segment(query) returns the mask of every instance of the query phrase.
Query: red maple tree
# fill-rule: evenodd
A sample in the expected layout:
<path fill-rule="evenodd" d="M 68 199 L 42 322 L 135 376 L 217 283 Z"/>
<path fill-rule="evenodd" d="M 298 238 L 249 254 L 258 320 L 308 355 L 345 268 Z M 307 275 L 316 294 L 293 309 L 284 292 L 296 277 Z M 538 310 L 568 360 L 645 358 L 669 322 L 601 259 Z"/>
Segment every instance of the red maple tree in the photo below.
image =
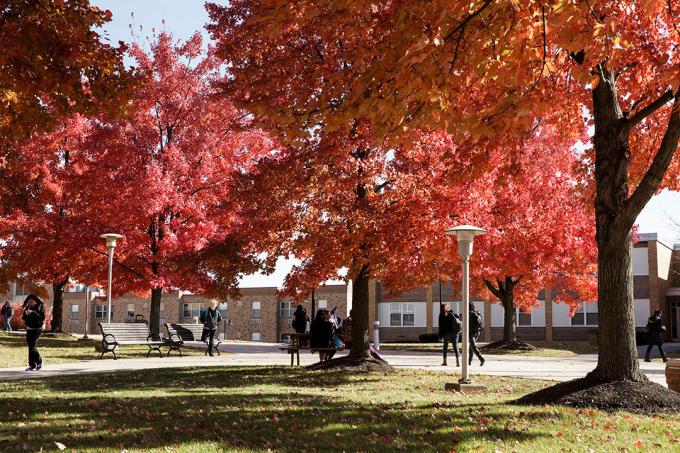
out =
<path fill-rule="evenodd" d="M 385 2 L 342 1 L 323 3 L 312 0 L 297 2 L 294 8 L 282 0 L 256 3 L 236 0 L 226 6 L 208 5 L 213 22 L 209 28 L 220 47 L 221 55 L 232 63 L 230 90 L 246 107 L 279 125 L 289 139 L 301 138 L 319 124 L 331 130 L 348 131 L 357 119 L 370 121 L 376 142 L 395 141 L 417 129 L 447 130 L 461 140 L 473 135 L 502 143 L 532 127 L 537 118 L 556 113 L 552 121 L 561 128 L 581 129 L 583 111 L 590 113 L 594 127 L 593 150 L 583 161 L 594 170 L 594 199 L 598 253 L 599 354 L 597 366 L 591 376 L 596 381 L 645 381 L 638 366 L 634 331 L 631 259 L 631 231 L 634 221 L 654 192 L 665 186 L 678 188 L 679 159 L 674 157 L 680 135 L 680 104 L 677 42 L 680 35 L 678 13 L 669 2 L 650 0 L 633 3 L 620 1 L 539 3 L 531 1 L 496 2 L 491 0 L 440 2 Z M 505 152 L 514 155 L 516 147 Z"/>

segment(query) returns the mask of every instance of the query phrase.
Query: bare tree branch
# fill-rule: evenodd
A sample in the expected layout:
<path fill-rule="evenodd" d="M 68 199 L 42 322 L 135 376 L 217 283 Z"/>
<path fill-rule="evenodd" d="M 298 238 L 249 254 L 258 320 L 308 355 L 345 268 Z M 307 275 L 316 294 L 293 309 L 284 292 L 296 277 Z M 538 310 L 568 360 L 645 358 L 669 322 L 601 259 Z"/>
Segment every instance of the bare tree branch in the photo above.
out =
<path fill-rule="evenodd" d="M 632 224 L 637 216 L 658 188 L 670 163 L 677 148 L 680 137 L 680 95 L 676 95 L 668 125 L 658 151 L 644 177 L 626 203 L 626 220 Z"/>
<path fill-rule="evenodd" d="M 630 131 L 633 127 L 641 122 L 650 115 L 652 114 L 671 100 L 672 100 L 674 96 L 672 90 L 669 89 L 657 99 L 649 104 L 645 107 L 641 109 L 631 117 L 627 119 L 627 131 Z"/>

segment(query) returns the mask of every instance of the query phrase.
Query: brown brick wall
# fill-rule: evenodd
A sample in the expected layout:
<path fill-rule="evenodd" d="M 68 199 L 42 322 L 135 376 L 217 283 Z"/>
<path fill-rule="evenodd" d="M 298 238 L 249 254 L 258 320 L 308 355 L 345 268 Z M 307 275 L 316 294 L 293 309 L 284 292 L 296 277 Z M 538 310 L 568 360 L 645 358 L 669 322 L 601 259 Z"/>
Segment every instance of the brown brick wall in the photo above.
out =
<path fill-rule="evenodd" d="M 597 341 L 597 328 L 589 327 L 553 327 L 553 341 L 588 341 L 593 343 Z"/>
<path fill-rule="evenodd" d="M 546 329 L 542 327 L 516 327 L 516 334 L 518 341 L 544 341 L 546 338 Z M 491 337 L 492 341 L 497 341 L 502 340 L 503 336 L 503 327 L 491 327 Z"/>

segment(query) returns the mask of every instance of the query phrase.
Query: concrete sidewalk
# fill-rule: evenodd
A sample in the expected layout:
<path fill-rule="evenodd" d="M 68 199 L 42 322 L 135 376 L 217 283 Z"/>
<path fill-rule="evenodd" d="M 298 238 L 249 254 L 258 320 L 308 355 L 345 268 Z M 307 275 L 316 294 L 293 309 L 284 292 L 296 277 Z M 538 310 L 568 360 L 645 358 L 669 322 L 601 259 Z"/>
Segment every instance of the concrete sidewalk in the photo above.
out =
<path fill-rule="evenodd" d="M 201 356 L 125 359 L 124 357 L 118 360 L 106 359 L 54 365 L 47 363 L 40 372 L 27 372 L 22 368 L 12 368 L 0 369 L 0 381 L 56 377 L 61 376 L 77 376 L 83 374 L 112 373 L 116 371 L 189 367 L 290 365 L 290 356 L 278 349 L 279 344 L 257 343 L 234 343 L 228 342 L 220 348 L 228 353 L 215 357 Z M 584 376 L 596 366 L 597 356 L 593 354 L 564 358 L 551 358 L 508 355 L 487 355 L 485 364 L 482 368 L 475 358 L 470 372 L 487 375 L 508 376 L 545 380 L 564 381 Z M 420 369 L 439 372 L 460 373 L 460 369 L 454 366 L 442 367 L 440 354 L 431 353 L 396 351 L 384 351 L 383 355 L 390 364 L 401 369 Z M 661 362 L 647 363 L 640 360 L 640 367 L 651 380 L 665 386 L 665 364 Z M 318 355 L 303 351 L 300 356 L 302 366 L 318 362 Z M 450 357 L 449 364 L 456 360 Z"/>

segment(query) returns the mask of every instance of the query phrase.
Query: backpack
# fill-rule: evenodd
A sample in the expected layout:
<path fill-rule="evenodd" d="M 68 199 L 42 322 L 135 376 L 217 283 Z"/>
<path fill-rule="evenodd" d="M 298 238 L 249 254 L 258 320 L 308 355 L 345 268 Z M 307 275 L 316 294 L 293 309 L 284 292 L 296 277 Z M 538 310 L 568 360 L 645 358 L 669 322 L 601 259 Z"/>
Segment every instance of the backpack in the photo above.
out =
<path fill-rule="evenodd" d="M 478 332 L 484 329 L 484 325 L 483 320 L 481 314 L 480 314 L 476 312 L 470 312 L 470 331 Z"/>
<path fill-rule="evenodd" d="M 462 331 L 462 322 L 459 316 L 453 313 L 452 318 L 453 318 L 452 325 L 452 332 L 454 335 L 457 334 Z"/>

